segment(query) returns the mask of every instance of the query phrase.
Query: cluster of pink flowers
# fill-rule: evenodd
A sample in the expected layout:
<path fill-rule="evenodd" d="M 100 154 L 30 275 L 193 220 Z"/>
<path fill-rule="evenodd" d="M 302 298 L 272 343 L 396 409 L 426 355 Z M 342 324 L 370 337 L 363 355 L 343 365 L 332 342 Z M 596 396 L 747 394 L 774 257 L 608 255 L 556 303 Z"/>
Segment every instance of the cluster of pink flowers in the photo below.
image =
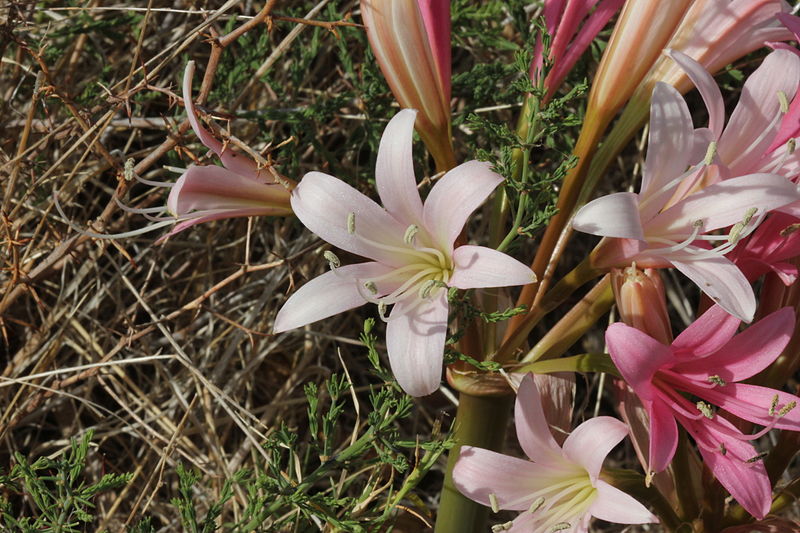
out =
<path fill-rule="evenodd" d="M 761 520 L 769 513 L 773 488 L 754 441 L 772 429 L 800 431 L 800 398 L 783 391 L 744 382 L 770 366 L 786 348 L 797 326 L 794 310 L 776 305 L 759 309 L 752 282 L 768 272 L 788 286 L 798 278 L 800 191 L 800 153 L 793 142 L 800 129 L 800 54 L 779 43 L 749 77 L 726 124 L 723 95 L 709 72 L 774 38 L 787 39 L 797 20 L 780 14 L 784 4 L 775 1 L 735 2 L 682 0 L 649 38 L 659 41 L 634 52 L 637 80 L 617 97 L 647 90 L 650 103 L 649 141 L 639 193 L 618 192 L 590 201 L 573 215 L 572 228 L 603 238 L 590 255 L 590 267 L 599 271 L 627 268 L 627 279 L 649 289 L 626 289 L 624 281 L 613 286 L 623 321 L 608 327 L 605 337 L 611 360 L 645 414 L 648 435 L 646 477 L 667 470 L 679 445 L 679 426 L 691 436 L 709 470 L 747 512 Z M 451 137 L 450 25 L 449 2 L 433 0 L 362 0 L 361 8 L 371 47 L 402 108 L 388 123 L 380 143 L 374 176 L 382 206 L 341 180 L 320 172 L 308 172 L 297 186 L 221 142 L 200 123 L 191 96 L 192 64 L 187 67 L 182 90 L 190 124 L 202 143 L 218 155 L 224 166 L 190 166 L 173 187 L 166 205 L 179 222 L 171 235 L 199 222 L 234 216 L 294 214 L 311 231 L 337 248 L 369 260 L 343 266 L 334 250 L 323 251 L 331 270 L 299 287 L 276 315 L 273 331 L 278 334 L 372 302 L 386 323 L 386 351 L 399 386 L 412 396 L 425 396 L 439 389 L 448 328 L 450 291 L 525 285 L 537 281 L 530 267 L 492 248 L 462 243 L 468 217 L 505 181 L 484 162 L 472 161 L 457 165 Z M 518 440 L 529 461 L 466 445 L 452 473 L 456 487 L 468 498 L 490 507 L 521 512 L 508 531 L 587 531 L 592 516 L 626 525 L 659 521 L 643 505 L 608 482 L 601 468 L 607 455 L 630 431 L 626 424 L 610 417 L 595 417 L 577 426 L 560 445 L 551 433 L 533 376 L 525 375 L 519 387 L 515 414 Z M 546 0 L 542 14 L 553 39 L 546 58 L 543 36 L 538 38 L 530 77 L 545 88 L 544 100 L 551 98 L 579 56 L 624 3 L 623 12 L 592 97 L 612 89 L 626 64 L 619 48 L 650 27 L 635 25 L 654 16 L 654 2 Z M 674 339 L 657 269 L 676 268 L 708 296 L 698 319 Z M 442 174 L 422 201 L 414 171 L 412 142 L 415 126 Z M 699 91 L 708 114 L 708 125 L 696 127 L 682 93 L 691 83 Z M 720 18 L 719 40 L 701 46 L 695 22 Z M 754 32 L 736 47 L 734 35 L 744 27 Z M 765 316 L 738 334 L 741 321 L 751 323 L 756 316 Z M 754 425 L 764 428 L 749 434 L 741 428 Z"/>

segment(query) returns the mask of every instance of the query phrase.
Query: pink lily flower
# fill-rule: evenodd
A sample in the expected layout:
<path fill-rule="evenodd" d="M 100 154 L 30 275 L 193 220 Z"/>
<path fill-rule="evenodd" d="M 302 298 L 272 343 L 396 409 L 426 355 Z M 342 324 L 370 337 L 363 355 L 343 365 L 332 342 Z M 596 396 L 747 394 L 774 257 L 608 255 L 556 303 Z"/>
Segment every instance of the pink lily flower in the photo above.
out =
<path fill-rule="evenodd" d="M 678 442 L 678 423 L 682 425 L 694 439 L 705 462 L 720 482 L 750 514 L 760 519 L 768 512 L 771 501 L 771 486 L 765 469 L 755 449 L 747 441 L 757 438 L 772 428 L 800 431 L 800 409 L 794 409 L 800 398 L 774 389 L 740 383 L 767 367 L 779 356 L 791 337 L 796 319 L 792 308 L 784 308 L 764 318 L 741 333 L 736 334 L 740 321 L 717 306 L 713 306 L 667 346 L 643 332 L 622 323 L 611 324 L 606 333 L 606 340 L 611 357 L 623 377 L 640 399 L 650 418 L 649 470 L 659 472 L 666 468 L 674 455 Z M 754 435 L 743 435 L 731 422 L 713 412 L 713 405 L 745 420 L 764 426 L 764 430 Z M 698 397 L 703 401 L 692 402 L 685 393 Z"/>
<path fill-rule="evenodd" d="M 659 521 L 645 507 L 632 497 L 609 484 L 600 477 L 603 462 L 608 453 L 627 435 L 627 429 L 623 423 L 613 418 L 604 416 L 593 418 L 579 425 L 565 440 L 562 447 L 557 444 L 545 419 L 540 396 L 532 375 L 528 374 L 520 385 L 515 406 L 515 419 L 518 441 L 530 461 L 504 455 L 477 447 L 463 446 L 453 472 L 453 480 L 459 491 L 467 497 L 496 511 L 500 509 L 522 511 L 507 531 L 513 533 L 556 531 L 585 532 L 592 517 L 623 524 L 655 523 Z"/>
<path fill-rule="evenodd" d="M 640 193 L 615 193 L 592 201 L 579 210 L 573 220 L 573 228 L 583 232 L 608 237 L 591 253 L 592 264 L 599 268 L 624 267 L 635 261 L 640 267 L 653 268 L 675 267 L 692 280 L 707 294 L 729 312 L 746 321 L 753 320 L 756 304 L 752 288 L 742 273 L 725 255 L 732 250 L 738 240 L 748 235 L 767 212 L 787 205 L 799 198 L 796 186 L 781 175 L 761 172 L 732 177 L 696 191 L 697 185 L 708 172 L 725 172 L 710 137 L 721 136 L 719 143 L 727 147 L 742 146 L 737 142 L 728 142 L 722 131 L 720 101 L 708 95 L 718 87 L 701 83 L 701 92 L 709 103 L 710 130 L 694 130 L 688 107 L 678 91 L 670 85 L 659 82 L 653 91 L 649 143 Z M 743 120 L 756 120 L 757 111 L 740 105 L 741 112 L 733 117 L 726 132 L 744 126 Z M 673 53 L 694 74 L 703 70 L 683 56 Z M 731 163 L 731 169 L 747 168 L 751 161 L 743 159 L 740 163 Z M 708 234 L 712 231 L 733 226 L 729 235 Z M 723 241 L 721 246 L 710 248 L 708 242 Z"/>
<path fill-rule="evenodd" d="M 798 276 L 798 266 L 787 261 L 800 255 L 800 218 L 786 214 L 777 212 L 771 214 L 749 237 L 734 249 L 728 256 L 740 269 L 749 281 L 754 281 L 765 273 L 772 272 L 777 275 L 786 286 L 793 284 Z"/>
<path fill-rule="evenodd" d="M 561 84 L 563 80 L 597 35 L 624 4 L 624 0 L 601 0 L 598 5 L 598 0 L 545 0 L 543 11 L 547 32 L 552 38 L 549 59 L 554 65 L 543 82 L 546 92 L 545 100 L 549 100 Z M 538 36 L 530 73 L 533 83 L 539 83 L 544 63 L 544 53 L 541 36 Z M 589 16 L 590 11 L 595 5 L 597 6 Z M 581 27 L 581 22 L 586 20 Z"/>
<path fill-rule="evenodd" d="M 522 285 L 534 281 L 533 273 L 527 266 L 496 250 L 473 245 L 453 246 L 469 216 L 503 180 L 483 162 L 470 161 L 451 170 L 435 184 L 423 205 L 417 189 L 412 157 L 412 137 L 416 110 L 401 110 L 389 123 L 383 135 L 377 156 L 376 183 L 384 208 L 335 177 L 318 172 L 307 173 L 292 193 L 291 204 L 297 216 L 306 227 L 326 241 L 349 252 L 369 258 L 371 262 L 340 266 L 338 258 L 330 252 L 325 253 L 333 269 L 307 283 L 291 296 L 276 316 L 275 333 L 299 327 L 370 302 L 377 304 L 382 318 L 388 305 L 394 305 L 387 320 L 387 348 L 391 367 L 401 387 L 412 396 L 432 394 L 439 386 L 448 319 L 447 287 L 465 289 Z"/>
<path fill-rule="evenodd" d="M 446 171 L 456 166 L 451 140 L 450 105 L 451 88 L 450 0 L 361 0 L 361 10 L 371 48 L 394 95 L 403 108 L 417 109 L 420 113 L 415 127 L 434 158 L 438 171 Z"/>
<path fill-rule="evenodd" d="M 185 70 L 183 82 L 183 98 L 191 126 L 203 144 L 219 156 L 224 166 L 190 166 L 171 189 L 167 202 L 167 209 L 179 222 L 166 236 L 173 235 L 196 224 L 218 219 L 266 215 L 291 215 L 290 194 L 291 181 L 281 177 L 279 183 L 269 169 L 259 167 L 255 161 L 223 144 L 201 125 L 192 100 L 191 91 L 195 62 L 189 62 Z"/>

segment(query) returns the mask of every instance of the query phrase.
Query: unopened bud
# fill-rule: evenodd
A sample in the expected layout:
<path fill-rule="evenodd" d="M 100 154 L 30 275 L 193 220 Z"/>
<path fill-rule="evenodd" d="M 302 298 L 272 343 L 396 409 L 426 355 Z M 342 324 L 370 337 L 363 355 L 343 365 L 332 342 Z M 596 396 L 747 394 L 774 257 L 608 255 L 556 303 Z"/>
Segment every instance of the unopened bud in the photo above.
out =
<path fill-rule="evenodd" d="M 638 270 L 635 265 L 624 269 L 611 269 L 612 286 L 621 318 L 627 324 L 646 333 L 650 336 L 666 345 L 670 344 L 672 340 L 671 326 L 667 309 L 665 291 L 658 271 L 654 269 Z"/>

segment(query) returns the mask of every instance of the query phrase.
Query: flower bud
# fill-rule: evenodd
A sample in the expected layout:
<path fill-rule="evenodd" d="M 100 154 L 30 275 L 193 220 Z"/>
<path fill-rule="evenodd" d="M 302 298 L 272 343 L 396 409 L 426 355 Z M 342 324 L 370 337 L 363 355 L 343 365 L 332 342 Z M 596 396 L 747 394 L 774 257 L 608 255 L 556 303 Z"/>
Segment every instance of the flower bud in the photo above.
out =
<path fill-rule="evenodd" d="M 655 339 L 667 345 L 672 342 L 671 326 L 666 305 L 665 291 L 658 271 L 650 268 L 639 270 L 635 265 L 622 269 L 612 268 L 612 286 L 621 318 L 628 325 L 646 333 Z"/>
<path fill-rule="evenodd" d="M 362 14 L 371 48 L 384 75 L 394 95 L 402 107 L 419 110 L 415 127 L 434 158 L 438 171 L 446 171 L 456 166 L 451 140 L 450 107 L 451 82 L 450 57 L 450 21 L 449 0 L 361 0 Z"/>

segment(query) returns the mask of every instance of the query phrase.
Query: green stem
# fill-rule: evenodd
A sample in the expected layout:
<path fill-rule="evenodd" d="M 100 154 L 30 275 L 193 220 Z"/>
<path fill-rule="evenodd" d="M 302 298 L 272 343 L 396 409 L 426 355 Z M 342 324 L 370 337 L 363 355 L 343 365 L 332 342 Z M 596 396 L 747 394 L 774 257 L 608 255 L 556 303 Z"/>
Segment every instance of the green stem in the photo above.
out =
<path fill-rule="evenodd" d="M 693 461 L 690 451 L 690 445 L 685 432 L 681 429 L 680 438 L 672 463 L 675 486 L 678 488 L 677 492 L 679 509 L 678 513 L 684 521 L 690 522 L 699 515 L 698 497 L 695 490 L 696 485 L 693 475 L 694 469 L 691 464 Z"/>
<path fill-rule="evenodd" d="M 535 374 L 547 374 L 561 372 L 578 372 L 582 373 L 599 372 L 610 374 L 620 379 L 619 372 L 608 355 L 604 353 L 586 353 L 579 355 L 539 361 L 528 363 L 514 369 L 514 373 L 523 373 L 532 372 Z"/>
<path fill-rule="evenodd" d="M 800 434 L 794 431 L 788 431 L 781 431 L 776 444 L 764 461 L 773 488 L 800 449 Z"/>
<path fill-rule="evenodd" d="M 524 183 L 528 180 L 530 153 L 530 145 L 541 136 L 538 119 L 539 103 L 535 97 L 529 94 L 526 98 L 518 119 L 516 132 L 518 137 L 525 140 L 527 147 L 513 149 L 512 154 L 513 167 L 511 181 Z M 518 234 L 518 230 L 521 226 L 523 217 L 527 210 L 529 198 L 527 194 L 520 194 L 513 226 L 508 232 L 504 233 L 511 206 L 506 188 L 504 187 L 495 194 L 489 226 L 489 247 L 504 251 Z M 484 354 L 491 354 L 495 352 L 497 345 L 496 333 L 498 328 L 496 322 L 484 325 Z M 497 292 L 490 291 L 485 296 L 484 303 L 487 309 L 498 309 Z"/>
<path fill-rule="evenodd" d="M 459 397 L 459 404 L 456 416 L 454 432 L 455 446 L 449 450 L 446 475 L 436 522 L 435 533 L 485 533 L 489 509 L 486 507 L 463 496 L 454 485 L 452 473 L 462 446 L 467 445 L 498 451 L 502 447 L 514 397 L 479 397 L 461 393 Z"/>
<path fill-rule="evenodd" d="M 614 297 L 610 282 L 610 276 L 606 275 L 545 334 L 520 362 L 531 362 L 543 359 L 551 359 L 561 356 L 579 339 L 610 309 L 614 302 Z"/>
<path fill-rule="evenodd" d="M 500 347 L 494 357 L 495 361 L 502 363 L 510 360 L 514 353 L 527 339 L 529 333 L 534 328 L 541 318 L 562 303 L 579 288 L 586 283 L 602 274 L 602 271 L 591 266 L 588 256 L 569 273 L 556 284 L 544 297 L 537 306 L 526 314 L 517 316 L 513 318 L 522 317 L 511 334 L 507 335 L 506 339 Z"/>

